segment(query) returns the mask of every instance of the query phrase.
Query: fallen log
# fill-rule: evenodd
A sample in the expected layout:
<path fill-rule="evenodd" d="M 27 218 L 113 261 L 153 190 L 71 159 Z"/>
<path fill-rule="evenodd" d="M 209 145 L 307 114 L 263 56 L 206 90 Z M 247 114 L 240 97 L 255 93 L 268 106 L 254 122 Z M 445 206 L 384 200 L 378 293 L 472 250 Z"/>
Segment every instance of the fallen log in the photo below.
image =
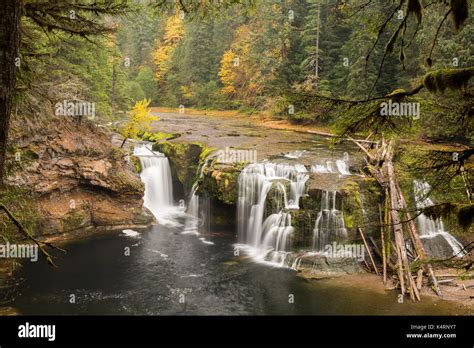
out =
<path fill-rule="evenodd" d="M 371 253 L 365 238 L 363 233 L 361 229 L 359 227 L 358 230 L 361 236 L 366 249 L 369 256 L 374 269 L 376 274 L 378 275 L 379 273 Z"/>

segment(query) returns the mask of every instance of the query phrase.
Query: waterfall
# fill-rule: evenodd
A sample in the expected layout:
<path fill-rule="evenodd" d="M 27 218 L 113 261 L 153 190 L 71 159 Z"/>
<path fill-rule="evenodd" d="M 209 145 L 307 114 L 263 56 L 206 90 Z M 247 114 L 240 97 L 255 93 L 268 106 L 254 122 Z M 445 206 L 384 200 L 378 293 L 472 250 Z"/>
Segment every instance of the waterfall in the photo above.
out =
<path fill-rule="evenodd" d="M 199 185 L 198 186 L 199 179 L 202 179 L 204 175 L 204 169 L 208 167 L 212 154 L 204 162 L 199 171 L 199 176 L 197 181 L 193 184 L 186 212 L 187 214 L 183 232 L 181 234 L 190 234 L 199 235 L 204 232 L 204 235 L 210 235 L 210 204 L 209 197 L 204 197 L 202 204 L 200 206 L 200 201 L 201 199 L 197 192 Z M 206 244 L 214 244 L 214 243 L 205 239 L 205 237 L 201 237 L 200 240 Z"/>
<path fill-rule="evenodd" d="M 238 218 L 238 242 L 252 247 L 260 258 L 265 258 L 270 252 L 274 252 L 271 258 L 273 262 L 279 258 L 278 253 L 287 251 L 290 247 L 290 237 L 293 230 L 291 223 L 291 215 L 284 209 L 299 209 L 299 198 L 304 194 L 305 184 L 308 179 L 306 167 L 299 165 L 278 164 L 266 162 L 248 165 L 241 173 L 239 177 Z M 273 190 L 272 202 L 267 202 L 267 195 Z"/>
<path fill-rule="evenodd" d="M 168 159 L 161 153 L 152 151 L 146 144 L 142 146 L 134 149 L 134 155 L 139 157 L 142 169 L 140 176 L 145 185 L 144 204 L 156 217 L 163 208 L 168 208 L 173 205 L 172 178 Z"/>
<path fill-rule="evenodd" d="M 462 252 L 463 246 L 450 234 L 445 230 L 442 218 L 434 219 L 423 214 L 421 214 L 417 217 L 417 221 L 420 237 L 427 254 L 433 257 L 447 257 L 456 255 L 461 257 L 465 254 Z M 434 203 L 428 196 L 431 189 L 430 185 L 426 182 L 415 180 L 414 183 L 414 190 L 416 206 L 419 209 L 434 205 Z"/>
<path fill-rule="evenodd" d="M 134 148 L 134 155 L 138 157 L 140 161 L 142 169 L 140 176 L 145 187 L 144 198 L 144 206 L 150 210 L 160 224 L 172 227 L 181 226 L 180 222 L 177 222 L 176 217 L 182 214 L 182 209 L 174 205 L 173 196 L 171 171 L 168 159 L 163 153 L 152 151 L 151 144 L 144 144 Z"/>
<path fill-rule="evenodd" d="M 194 183 L 193 188 L 192 186 L 191 194 L 187 210 L 187 213 L 197 218 L 199 213 L 199 197 L 196 192 L 198 187 L 197 183 Z"/>
<path fill-rule="evenodd" d="M 323 191 L 321 197 L 321 208 L 317 216 L 313 232 L 313 251 L 322 251 L 325 246 L 335 241 L 338 241 L 347 237 L 347 231 L 345 227 L 343 214 L 341 210 L 336 209 L 336 191 L 331 192 Z"/>
<path fill-rule="evenodd" d="M 186 213 L 190 216 L 186 218 L 183 234 L 194 234 L 198 235 L 199 221 L 199 197 L 196 192 L 197 192 L 198 186 L 197 182 L 192 185 L 191 195 L 188 204 Z"/>

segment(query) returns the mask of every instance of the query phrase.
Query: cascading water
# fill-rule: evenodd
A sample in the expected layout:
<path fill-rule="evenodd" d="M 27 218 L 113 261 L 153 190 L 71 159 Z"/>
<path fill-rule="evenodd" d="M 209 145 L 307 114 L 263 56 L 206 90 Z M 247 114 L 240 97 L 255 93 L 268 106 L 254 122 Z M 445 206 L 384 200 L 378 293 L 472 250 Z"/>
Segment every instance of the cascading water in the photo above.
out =
<path fill-rule="evenodd" d="M 336 165 L 340 174 L 344 175 L 348 175 L 352 174 L 349 172 L 348 166 L 346 161 L 342 160 L 337 160 L 336 163 Z"/>
<path fill-rule="evenodd" d="M 187 215 L 185 224 L 183 234 L 189 234 L 200 235 L 204 226 L 201 225 L 206 224 L 206 229 L 208 233 L 210 231 L 209 224 L 209 215 L 210 203 L 208 197 L 205 197 L 204 206 L 201 206 L 200 203 L 201 197 L 197 194 L 198 186 L 198 181 L 196 181 L 192 187 L 187 209 L 186 211 Z M 204 173 L 204 169 L 208 167 L 209 163 L 212 158 L 210 155 L 204 162 L 204 163 L 200 169 L 199 175 L 199 179 L 203 178 Z M 207 240 L 203 237 L 199 238 L 203 243 L 208 244 L 215 244 L 212 242 Z"/>
<path fill-rule="evenodd" d="M 342 175 L 351 175 L 346 161 L 342 159 L 338 160 L 336 160 L 335 164 L 335 168 L 334 166 L 334 162 L 329 160 L 328 160 L 323 164 L 316 164 L 311 166 L 311 172 L 316 173 L 321 173 L 325 174 L 330 173 L 338 173 Z"/>
<path fill-rule="evenodd" d="M 313 232 L 313 251 L 322 251 L 326 245 L 333 243 L 335 241 L 339 241 L 345 239 L 347 236 L 347 231 L 345 227 L 343 212 L 336 208 L 336 191 L 331 192 L 323 191 L 321 197 L 321 209 L 317 216 Z"/>
<path fill-rule="evenodd" d="M 239 177 L 238 220 L 238 235 L 239 243 L 252 247 L 260 259 L 264 259 L 271 252 L 271 261 L 282 262 L 279 253 L 289 251 L 290 243 L 290 237 L 293 230 L 291 223 L 291 215 L 284 209 L 299 209 L 299 198 L 304 194 L 305 184 L 308 179 L 305 166 L 298 165 L 278 164 L 266 162 L 248 165 L 241 173 Z M 267 196 L 272 188 L 275 192 L 273 197 L 275 202 L 272 208 L 267 202 Z M 272 211 L 268 211 L 270 206 Z"/>
<path fill-rule="evenodd" d="M 146 145 L 134 148 L 134 155 L 139 157 L 142 169 L 140 176 L 145 185 L 144 204 L 156 217 L 159 213 L 163 208 L 166 209 L 173 205 L 172 178 L 168 159 L 162 153 L 158 152 L 152 151 L 150 147 Z"/>
<path fill-rule="evenodd" d="M 192 187 L 191 194 L 186 213 L 191 216 L 187 218 L 184 228 L 183 234 L 198 234 L 199 220 L 199 197 L 196 192 L 197 192 L 198 186 L 196 182 Z"/>
<path fill-rule="evenodd" d="M 178 207 L 174 206 L 172 184 L 172 179 L 170 167 L 168 159 L 164 154 L 152 150 L 150 144 L 144 144 L 134 148 L 134 155 L 140 159 L 142 170 L 140 175 L 145 187 L 144 200 L 144 206 L 149 209 L 156 218 L 160 224 L 171 226 L 178 226 L 181 224 L 174 218 L 178 215 L 182 214 L 182 210 Z"/>
<path fill-rule="evenodd" d="M 420 214 L 417 218 L 418 227 L 421 240 L 428 255 L 432 257 L 449 257 L 455 255 L 461 257 L 464 255 L 462 244 L 457 241 L 454 237 L 445 230 L 442 219 L 434 219 L 423 214 Z M 415 180 L 414 183 L 414 190 L 416 206 L 419 209 L 434 205 L 433 201 L 428 196 L 431 189 L 430 185 L 426 182 Z"/>

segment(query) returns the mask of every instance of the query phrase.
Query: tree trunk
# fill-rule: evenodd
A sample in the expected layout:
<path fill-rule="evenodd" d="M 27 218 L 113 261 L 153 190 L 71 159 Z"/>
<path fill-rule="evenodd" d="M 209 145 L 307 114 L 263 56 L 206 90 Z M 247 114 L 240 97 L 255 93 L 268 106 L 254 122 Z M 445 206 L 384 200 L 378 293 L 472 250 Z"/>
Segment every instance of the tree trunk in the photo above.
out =
<path fill-rule="evenodd" d="M 410 264 L 408 258 L 403 232 L 403 226 L 398 215 L 400 210 L 401 210 L 397 188 L 394 170 L 392 162 L 393 150 L 393 142 L 389 146 L 389 150 L 387 153 L 384 164 L 386 165 L 389 184 L 389 192 L 390 198 L 391 216 L 397 249 L 399 261 L 399 267 L 403 268 L 399 271 L 401 286 L 402 284 L 402 295 L 405 291 L 405 285 L 403 281 L 403 276 L 406 275 L 406 284 L 412 300 L 420 300 L 419 293 L 415 282 L 412 276 Z"/>
<path fill-rule="evenodd" d="M 5 161 L 11 110 L 12 110 L 14 91 L 16 79 L 16 65 L 19 54 L 20 36 L 21 0 L 4 0 L 0 9 L 0 103 L 0 186 L 2 186 L 4 181 Z"/>

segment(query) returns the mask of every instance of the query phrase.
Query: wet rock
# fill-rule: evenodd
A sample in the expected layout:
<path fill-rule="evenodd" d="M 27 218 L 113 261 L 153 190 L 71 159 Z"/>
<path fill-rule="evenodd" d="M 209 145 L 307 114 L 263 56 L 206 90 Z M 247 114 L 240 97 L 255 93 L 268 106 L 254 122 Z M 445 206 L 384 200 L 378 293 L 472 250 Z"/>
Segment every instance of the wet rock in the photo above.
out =
<path fill-rule="evenodd" d="M 366 273 L 362 267 L 360 262 L 357 258 L 349 257 L 331 257 L 321 254 L 291 254 L 287 256 L 286 264 L 291 265 L 297 270 L 299 276 L 306 279 L 321 279 L 340 276 L 350 274 Z"/>

